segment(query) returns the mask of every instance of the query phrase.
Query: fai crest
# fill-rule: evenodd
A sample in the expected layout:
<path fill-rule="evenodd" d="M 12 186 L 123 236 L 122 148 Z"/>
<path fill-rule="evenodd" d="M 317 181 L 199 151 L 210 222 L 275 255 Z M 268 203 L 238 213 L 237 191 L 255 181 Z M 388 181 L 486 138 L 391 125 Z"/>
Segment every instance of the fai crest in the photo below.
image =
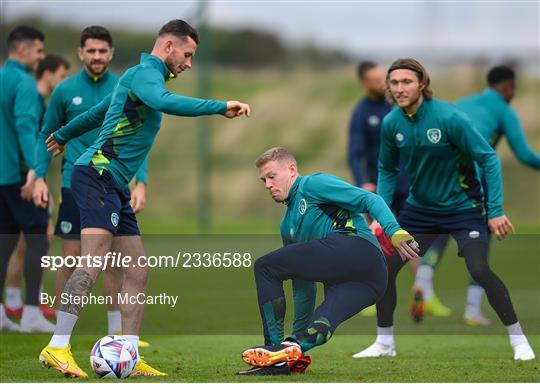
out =
<path fill-rule="evenodd" d="M 116 213 L 112 213 L 111 216 L 111 222 L 115 228 L 116 226 L 117 228 L 119 221 L 119 215 Z"/>
<path fill-rule="evenodd" d="M 430 142 L 434 144 L 437 144 L 440 140 L 442 136 L 441 131 L 440 129 L 436 128 L 431 128 L 427 130 L 427 137 Z"/>
<path fill-rule="evenodd" d="M 78 107 L 78 105 L 82 104 L 83 100 L 82 97 L 78 96 L 74 96 L 76 97 L 73 97 L 72 101 L 73 105 L 77 105 Z"/>
<path fill-rule="evenodd" d="M 301 215 L 304 215 L 307 209 L 307 203 L 305 199 L 301 199 L 300 202 L 299 207 L 299 211 Z"/>
<path fill-rule="evenodd" d="M 60 228 L 63 234 L 68 234 L 71 232 L 72 228 L 72 223 L 68 221 L 61 221 L 60 226 Z"/>

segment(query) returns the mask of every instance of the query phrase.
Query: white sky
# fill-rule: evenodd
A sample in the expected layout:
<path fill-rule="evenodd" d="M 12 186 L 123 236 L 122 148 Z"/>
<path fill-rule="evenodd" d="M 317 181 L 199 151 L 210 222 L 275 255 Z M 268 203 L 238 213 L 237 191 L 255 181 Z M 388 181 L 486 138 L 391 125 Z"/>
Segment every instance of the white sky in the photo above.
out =
<path fill-rule="evenodd" d="M 275 32 L 285 41 L 292 44 L 300 42 L 309 41 L 321 46 L 341 48 L 353 53 L 372 52 L 412 53 L 416 50 L 438 52 L 459 51 L 491 55 L 514 54 L 522 58 L 538 61 L 539 53 L 539 35 L 540 1 L 407 1 L 221 1 L 207 2 L 211 24 L 235 28 L 242 27 L 256 27 Z M 91 23 L 102 24 L 111 28 L 116 25 L 135 30 L 139 29 L 157 31 L 162 24 L 172 18 L 183 18 L 190 22 L 195 16 L 198 5 L 196 1 L 49 1 L 1 0 L 3 17 L 8 20 L 25 15 L 40 15 L 52 21 L 65 22 L 82 27 Z"/>

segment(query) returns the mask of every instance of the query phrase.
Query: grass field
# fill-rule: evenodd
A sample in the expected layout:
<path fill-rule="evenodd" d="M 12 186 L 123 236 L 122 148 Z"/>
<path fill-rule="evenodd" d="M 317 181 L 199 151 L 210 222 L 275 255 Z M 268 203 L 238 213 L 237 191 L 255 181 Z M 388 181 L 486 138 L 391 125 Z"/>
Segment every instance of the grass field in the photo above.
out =
<path fill-rule="evenodd" d="M 247 368 L 238 355 L 245 348 L 260 343 L 260 323 L 251 268 L 220 269 L 155 269 L 151 271 L 149 290 L 151 294 L 163 292 L 179 295 L 179 304 L 174 309 L 163 305 L 148 305 L 145 310 L 142 334 L 153 346 L 141 352 L 156 367 L 170 373 L 166 381 L 214 382 L 233 381 L 330 381 L 334 382 L 351 381 L 437 381 L 482 382 L 487 381 L 540 382 L 540 367 L 538 359 L 532 362 L 514 362 L 505 331 L 486 302 L 483 311 L 494 321 L 489 327 L 473 328 L 465 326 L 461 320 L 468 278 L 464 270 L 463 261 L 455 256 L 455 244 L 451 243 L 434 284 L 442 301 L 454 310 L 449 318 L 427 317 L 422 325 L 413 324 L 406 312 L 412 276 L 405 268 L 398 281 L 399 299 L 395 320 L 398 354 L 396 358 L 355 361 L 349 356 L 372 343 L 376 320 L 372 317 L 356 316 L 344 323 L 329 343 L 310 352 L 314 360 L 306 375 L 265 379 L 235 377 L 234 372 Z M 492 265 L 508 286 L 521 323 L 536 353 L 540 353 L 540 242 L 538 236 L 514 236 L 503 242 L 493 242 Z M 0 345 L 0 381 L 52 381 L 65 380 L 53 371 L 41 368 L 36 356 L 49 339 L 44 335 L 2 334 Z M 166 254 L 178 251 L 233 249 L 261 254 L 279 245 L 279 239 L 274 236 L 151 236 L 144 238 L 148 255 Z M 106 332 L 105 309 L 98 305 L 88 305 L 84 310 L 72 341 L 75 356 L 84 369 L 89 370 L 88 356 L 93 343 Z M 48 273 L 46 286 L 51 290 L 54 274 Z"/>
<path fill-rule="evenodd" d="M 242 349 L 260 341 L 260 337 L 247 335 L 211 336 L 172 336 L 160 335 L 147 337 L 153 345 L 143 352 L 149 362 L 170 375 L 160 379 L 138 378 L 133 381 L 211 382 L 434 382 L 538 382 L 540 378 L 540 365 L 538 360 L 530 362 L 514 362 L 506 336 L 397 336 L 398 357 L 393 358 L 366 359 L 358 360 L 352 359 L 351 355 L 372 342 L 372 336 L 335 336 L 328 344 L 309 353 L 314 361 L 304 375 L 272 377 L 239 377 L 234 374 L 249 367 L 240 359 L 239 353 Z M 55 371 L 41 368 L 37 360 L 37 346 L 44 345 L 49 338 L 42 336 L 26 336 L 23 343 L 20 335 L 6 335 L 3 340 L 10 348 L 3 347 L 0 365 L 3 381 L 66 381 Z M 90 371 L 88 355 L 96 337 L 80 336 L 74 343 L 75 357 L 83 369 Z M 536 346 L 540 339 L 535 335 Z"/>

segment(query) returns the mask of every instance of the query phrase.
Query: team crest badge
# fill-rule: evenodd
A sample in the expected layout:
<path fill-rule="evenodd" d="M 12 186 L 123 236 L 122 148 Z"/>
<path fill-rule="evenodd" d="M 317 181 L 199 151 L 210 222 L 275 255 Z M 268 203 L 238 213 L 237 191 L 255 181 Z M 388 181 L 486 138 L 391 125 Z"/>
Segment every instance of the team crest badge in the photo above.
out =
<path fill-rule="evenodd" d="M 72 228 L 72 223 L 68 221 L 61 221 L 60 226 L 60 228 L 63 234 L 68 234 L 71 232 Z"/>
<path fill-rule="evenodd" d="M 404 135 L 401 133 L 397 133 L 395 137 L 398 142 L 402 142 L 404 139 Z"/>
<path fill-rule="evenodd" d="M 73 97 L 72 101 L 73 105 L 78 105 L 82 104 L 83 100 L 82 97 L 78 96 L 74 97 Z"/>
<path fill-rule="evenodd" d="M 440 140 L 442 136 L 441 131 L 440 129 L 436 128 L 431 128 L 427 130 L 427 137 L 430 142 L 434 144 L 437 144 Z"/>
<path fill-rule="evenodd" d="M 119 219 L 119 215 L 116 213 L 112 213 L 111 216 L 111 222 L 115 228 L 116 227 L 118 226 Z"/>
<path fill-rule="evenodd" d="M 301 215 L 304 215 L 307 209 L 307 203 L 305 199 L 301 199 L 300 202 L 299 207 L 299 211 Z"/>

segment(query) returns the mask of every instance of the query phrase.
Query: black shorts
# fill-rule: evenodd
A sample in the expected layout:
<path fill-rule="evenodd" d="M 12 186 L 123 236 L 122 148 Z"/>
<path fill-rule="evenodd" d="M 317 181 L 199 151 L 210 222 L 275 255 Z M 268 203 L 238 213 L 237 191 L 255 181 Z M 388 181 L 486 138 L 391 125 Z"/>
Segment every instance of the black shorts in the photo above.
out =
<path fill-rule="evenodd" d="M 67 239 L 80 240 L 80 213 L 79 208 L 73 196 L 71 189 L 66 188 L 62 188 L 61 193 L 61 199 L 59 208 L 58 217 L 55 228 L 55 235 Z"/>
<path fill-rule="evenodd" d="M 474 242 L 483 242 L 488 243 L 488 233 L 487 220 L 482 207 L 478 207 L 465 210 L 450 212 L 443 212 L 423 209 L 406 203 L 397 220 L 400 226 L 414 236 L 421 235 L 429 235 L 450 234 L 454 237 L 458 244 L 459 252 L 468 244 Z"/>
<path fill-rule="evenodd" d="M 23 200 L 20 194 L 20 188 L 24 185 L 25 181 L 11 185 L 0 186 L 0 234 L 13 234 L 21 232 L 27 234 L 36 233 L 36 229 L 40 233 L 47 228 L 49 216 L 47 208 L 39 208 L 34 205 L 32 201 L 27 201 Z"/>
<path fill-rule="evenodd" d="M 128 188 L 122 188 L 113 177 L 109 171 L 103 170 L 99 172 L 91 166 L 78 166 L 74 167 L 71 179 L 71 190 L 80 212 L 80 229 L 89 228 L 104 228 L 116 235 L 140 235 L 135 214 L 130 204 L 130 193 Z"/>

